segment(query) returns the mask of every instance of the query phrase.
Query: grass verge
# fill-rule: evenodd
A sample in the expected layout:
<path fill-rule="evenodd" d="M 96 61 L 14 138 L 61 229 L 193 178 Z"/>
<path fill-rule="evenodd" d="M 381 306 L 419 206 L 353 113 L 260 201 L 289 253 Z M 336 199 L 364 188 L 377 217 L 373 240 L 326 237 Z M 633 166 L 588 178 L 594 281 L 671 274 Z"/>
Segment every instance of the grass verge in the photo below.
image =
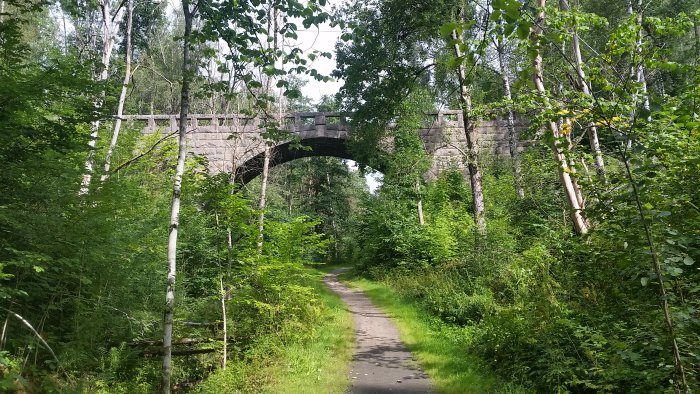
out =
<path fill-rule="evenodd" d="M 313 333 L 304 340 L 282 343 L 275 336 L 260 341 L 245 359 L 235 362 L 230 362 L 227 370 L 219 370 L 211 374 L 195 391 L 199 393 L 309 393 L 344 394 L 349 386 L 349 370 L 353 346 L 353 326 L 352 317 L 339 297 L 330 291 L 321 281 L 325 273 L 314 270 L 314 280 L 308 286 L 313 286 L 324 308 L 323 316 L 313 329 Z"/>
<path fill-rule="evenodd" d="M 394 291 L 382 283 L 354 277 L 349 273 L 341 275 L 343 282 L 352 287 L 364 291 L 373 302 L 393 319 L 397 326 L 402 340 L 416 356 L 440 393 L 523 393 L 528 392 L 518 386 L 500 381 L 484 368 L 479 358 L 467 352 L 472 335 L 469 327 L 460 327 L 449 325 L 423 311 L 408 300 L 402 298 Z"/>
<path fill-rule="evenodd" d="M 319 295 L 327 307 L 325 317 L 316 329 L 316 336 L 307 342 L 293 344 L 285 348 L 283 362 L 278 363 L 273 370 L 278 377 L 269 392 L 280 393 L 345 393 L 349 385 L 349 370 L 353 347 L 353 324 L 351 315 L 340 298 L 319 282 L 315 284 Z"/>

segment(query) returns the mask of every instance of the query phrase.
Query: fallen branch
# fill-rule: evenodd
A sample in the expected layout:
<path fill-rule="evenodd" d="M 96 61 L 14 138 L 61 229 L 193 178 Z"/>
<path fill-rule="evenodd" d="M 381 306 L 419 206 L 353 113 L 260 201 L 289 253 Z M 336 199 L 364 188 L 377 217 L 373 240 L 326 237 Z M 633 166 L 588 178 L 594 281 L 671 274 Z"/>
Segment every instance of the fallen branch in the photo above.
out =
<path fill-rule="evenodd" d="M 219 327 L 223 325 L 223 322 L 194 322 L 184 321 L 180 322 L 175 322 L 186 326 L 197 327 Z"/>
<path fill-rule="evenodd" d="M 171 345 L 181 345 L 183 346 L 200 344 L 205 343 L 209 343 L 218 341 L 222 341 L 225 339 L 222 337 L 217 337 L 215 338 L 183 338 L 173 341 Z M 127 346 L 132 347 L 145 347 L 162 346 L 164 341 L 160 340 L 140 340 L 126 343 Z M 248 339 L 241 337 L 227 337 L 227 340 L 232 341 L 244 339 Z"/>
<path fill-rule="evenodd" d="M 179 350 L 173 350 L 171 353 L 172 356 L 182 356 L 202 354 L 212 353 L 220 350 L 215 348 L 211 348 L 209 349 L 201 349 Z M 140 353 L 141 356 L 148 358 L 155 357 L 159 357 L 163 355 L 163 350 L 158 350 L 156 351 L 145 351 Z"/>

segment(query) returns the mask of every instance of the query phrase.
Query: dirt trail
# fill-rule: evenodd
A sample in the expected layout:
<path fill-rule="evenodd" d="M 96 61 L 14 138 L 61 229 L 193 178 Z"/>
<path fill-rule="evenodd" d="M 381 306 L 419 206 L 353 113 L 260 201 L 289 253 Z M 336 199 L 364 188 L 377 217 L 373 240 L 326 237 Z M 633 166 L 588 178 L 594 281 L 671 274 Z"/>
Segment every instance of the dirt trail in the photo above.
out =
<path fill-rule="evenodd" d="M 363 292 L 354 292 L 338 282 L 337 275 L 348 269 L 340 269 L 326 276 L 324 280 L 327 286 L 341 297 L 353 315 L 356 341 L 355 351 L 351 368 L 351 386 L 348 393 L 357 394 L 380 393 L 435 393 L 430 381 L 410 352 L 400 340 L 397 328 L 387 316 L 372 304 L 368 297 Z"/>

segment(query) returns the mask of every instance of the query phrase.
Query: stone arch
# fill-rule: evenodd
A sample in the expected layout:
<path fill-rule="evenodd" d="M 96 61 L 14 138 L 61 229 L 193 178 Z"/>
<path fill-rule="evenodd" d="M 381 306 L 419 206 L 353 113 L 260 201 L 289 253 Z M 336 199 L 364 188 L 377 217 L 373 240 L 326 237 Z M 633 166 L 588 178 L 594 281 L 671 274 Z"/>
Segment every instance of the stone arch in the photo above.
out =
<path fill-rule="evenodd" d="M 306 157 L 327 156 L 335 157 L 343 159 L 354 160 L 353 156 L 348 149 L 346 138 L 328 137 L 312 137 L 303 140 L 297 143 L 288 141 L 275 145 L 271 148 L 269 168 L 294 160 Z M 262 173 L 264 157 L 264 152 L 261 152 L 244 161 L 240 166 L 235 169 L 235 179 L 237 183 L 246 184 Z"/>

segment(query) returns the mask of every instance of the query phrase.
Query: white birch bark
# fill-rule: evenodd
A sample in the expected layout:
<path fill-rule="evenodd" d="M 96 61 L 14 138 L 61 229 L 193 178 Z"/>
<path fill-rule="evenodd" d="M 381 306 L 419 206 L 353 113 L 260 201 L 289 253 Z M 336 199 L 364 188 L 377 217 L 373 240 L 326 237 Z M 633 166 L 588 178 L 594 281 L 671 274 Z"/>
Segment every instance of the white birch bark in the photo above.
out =
<path fill-rule="evenodd" d="M 102 69 L 99 75 L 96 79 L 99 83 L 108 80 L 112 52 L 116 38 L 111 14 L 110 0 L 101 0 L 100 5 L 102 16 L 102 24 L 103 40 L 101 64 L 102 64 Z M 89 153 L 84 165 L 84 172 L 79 193 L 79 195 L 86 195 L 89 191 L 94 171 L 94 162 L 95 150 L 101 121 L 98 120 L 91 123 L 91 133 L 88 143 Z M 97 108 L 101 108 L 103 104 L 105 91 L 102 91 L 101 97 L 94 103 Z"/>
<path fill-rule="evenodd" d="M 166 394 L 170 393 L 172 369 L 172 346 L 174 307 L 175 297 L 176 269 L 177 240 L 178 234 L 182 184 L 187 149 L 186 144 L 187 120 L 189 108 L 190 63 L 189 54 L 189 49 L 193 15 L 190 9 L 189 0 L 183 0 L 183 11 L 185 22 L 185 28 L 183 38 L 183 51 L 182 82 L 179 125 L 179 145 L 177 166 L 173 184 L 173 194 L 171 208 L 171 214 L 169 230 L 167 258 L 168 262 L 168 268 L 166 292 L 166 299 L 164 311 L 163 369 L 162 384 L 162 392 Z"/>
<path fill-rule="evenodd" d="M 258 228 L 258 233 L 257 246 L 258 254 L 262 252 L 264 233 L 264 226 L 266 202 L 266 192 L 268 179 L 270 156 L 270 146 L 266 143 L 264 154 L 263 168 L 262 173 L 260 197 L 258 207 L 259 211 Z"/>
<path fill-rule="evenodd" d="M 643 19 L 643 0 L 638 0 L 637 5 L 636 22 L 637 20 L 637 37 L 634 49 L 634 56 L 632 57 L 631 74 L 632 77 L 639 86 L 639 90 L 635 89 L 634 98 L 634 103 L 636 107 L 641 95 L 642 106 L 648 113 L 650 110 L 650 105 L 642 55 L 643 35 L 642 25 Z M 628 0 L 627 7 L 627 12 L 629 16 L 632 16 L 634 12 L 633 5 L 633 0 Z"/>
<path fill-rule="evenodd" d="M 117 144 L 118 139 L 122 122 L 123 110 L 129 83 L 131 78 L 132 52 L 132 31 L 133 13 L 134 7 L 133 0 L 128 0 L 127 5 L 126 49 L 125 60 L 125 71 L 124 78 L 120 94 L 115 122 L 112 136 L 105 159 L 104 169 L 100 182 L 104 182 L 109 176 L 112 156 Z"/>
<path fill-rule="evenodd" d="M 554 121 L 549 121 L 548 126 L 554 137 L 550 146 L 557 162 L 560 178 L 569 206 L 571 210 L 570 215 L 574 225 L 575 230 L 577 234 L 584 234 L 588 232 L 589 225 L 584 216 L 583 208 L 579 202 L 580 189 L 571 177 L 570 172 L 569 162 L 565 152 L 562 148 L 559 141 L 563 137 L 558 127 Z M 536 54 L 533 60 L 533 82 L 538 92 L 548 104 L 548 100 L 543 80 L 543 67 L 540 43 L 545 20 L 545 0 L 538 0 L 538 9 L 531 33 L 531 40 Z"/>
<path fill-rule="evenodd" d="M 223 276 L 220 276 L 220 300 L 222 311 L 223 333 L 223 346 L 222 365 L 222 369 L 226 370 L 227 364 L 227 343 L 228 335 L 227 324 L 226 301 L 226 292 L 223 285 Z M 229 245 L 230 243 L 230 231 L 229 233 Z"/>
<path fill-rule="evenodd" d="M 594 122 L 590 122 L 587 126 L 587 132 L 590 146 L 593 157 L 597 176 L 601 181 L 605 182 L 606 178 L 606 174 L 604 160 L 600 146 L 597 127 Z M 583 68 L 583 64 L 579 40 L 579 36 L 575 25 L 573 26 L 572 33 L 572 49 L 574 57 L 577 74 L 581 91 L 587 96 L 592 97 L 590 87 Z M 565 12 L 570 10 L 568 0 L 559 0 L 560 9 Z"/>
<path fill-rule="evenodd" d="M 416 183 L 417 206 L 417 211 L 418 215 L 419 223 L 422 227 L 425 223 L 424 218 L 424 215 L 422 203 L 422 199 L 420 193 L 420 180 L 417 180 Z"/>
<path fill-rule="evenodd" d="M 474 125 L 470 118 L 472 107 L 471 96 L 469 88 L 466 81 L 466 73 L 464 65 L 460 62 L 456 71 L 460 87 L 460 101 L 462 110 L 464 129 L 467 145 L 467 157 L 466 157 L 469 173 L 473 200 L 474 220 L 477 226 L 479 233 L 486 234 L 486 220 L 481 171 L 478 161 L 478 145 L 474 133 Z M 456 30 L 452 30 L 452 39 L 456 41 L 453 47 L 455 59 L 461 60 L 462 55 L 458 42 L 460 41 Z M 460 17 L 463 17 L 461 10 Z"/>
<path fill-rule="evenodd" d="M 262 253 L 264 237 L 264 228 L 266 201 L 266 192 L 268 180 L 271 149 L 269 142 L 265 141 L 266 145 L 265 147 L 259 204 L 258 206 L 259 212 L 257 249 L 258 253 Z M 274 55 L 275 68 L 277 66 L 278 34 L 278 19 L 279 13 L 277 8 L 272 9 L 272 16 L 268 24 L 268 34 L 273 33 L 273 40 L 270 48 Z M 281 91 L 278 104 L 277 125 L 281 124 L 282 120 L 282 96 Z M 268 77 L 267 81 L 266 92 L 267 96 L 271 94 L 271 85 L 274 78 Z"/>
<path fill-rule="evenodd" d="M 418 213 L 419 223 L 421 226 L 425 225 L 423 210 L 422 203 L 422 199 L 418 199 L 417 204 L 417 209 Z"/>
<path fill-rule="evenodd" d="M 509 108 L 506 113 L 506 121 L 509 138 L 509 152 L 511 157 L 513 169 L 514 183 L 515 188 L 518 198 L 523 199 L 525 196 L 523 184 L 521 162 L 520 154 L 518 150 L 519 136 L 514 126 L 514 116 L 513 111 Z M 504 37 L 499 37 L 496 43 L 496 48 L 498 57 L 499 69 L 502 79 L 504 90 L 504 96 L 508 101 L 512 101 L 511 84 L 510 77 L 508 74 L 508 69 L 505 57 L 506 51 Z"/>

